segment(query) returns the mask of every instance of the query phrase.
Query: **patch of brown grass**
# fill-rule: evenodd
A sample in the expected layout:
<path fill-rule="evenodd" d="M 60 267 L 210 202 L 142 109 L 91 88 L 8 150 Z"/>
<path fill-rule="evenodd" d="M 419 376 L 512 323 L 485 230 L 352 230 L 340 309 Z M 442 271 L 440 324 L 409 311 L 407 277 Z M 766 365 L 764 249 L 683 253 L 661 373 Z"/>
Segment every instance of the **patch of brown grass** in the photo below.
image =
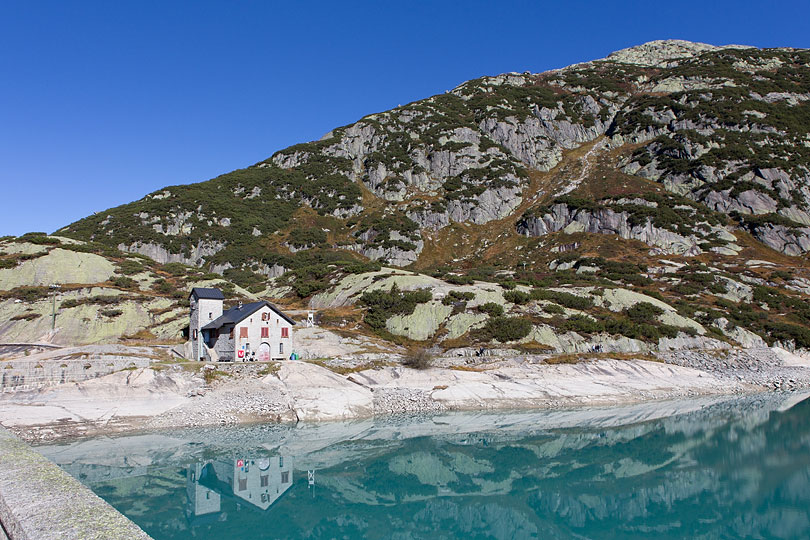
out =
<path fill-rule="evenodd" d="M 380 369 L 383 367 L 390 367 L 394 365 L 392 362 L 376 361 L 366 363 L 351 367 L 352 366 L 337 366 L 329 364 L 323 359 L 311 359 L 304 361 L 322 367 L 340 375 L 347 375 L 371 369 Z"/>
<path fill-rule="evenodd" d="M 516 348 L 522 352 L 530 354 L 545 354 L 550 352 L 554 350 L 551 346 L 534 341 L 526 343 L 518 344 L 517 343 Z"/>
<path fill-rule="evenodd" d="M 643 353 L 625 353 L 609 352 L 607 353 L 578 353 L 553 355 L 546 359 L 545 363 L 550 365 L 563 364 L 577 364 L 583 362 L 602 359 L 610 359 L 630 361 L 631 360 L 642 360 L 660 362 L 662 361 L 651 354 Z"/>

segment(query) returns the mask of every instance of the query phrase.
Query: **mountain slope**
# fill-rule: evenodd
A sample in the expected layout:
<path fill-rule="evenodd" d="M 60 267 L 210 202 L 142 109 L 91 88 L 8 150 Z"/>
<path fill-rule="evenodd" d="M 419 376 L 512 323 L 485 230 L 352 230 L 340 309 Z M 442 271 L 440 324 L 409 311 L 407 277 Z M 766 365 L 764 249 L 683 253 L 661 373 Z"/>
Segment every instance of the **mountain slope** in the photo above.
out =
<path fill-rule="evenodd" d="M 275 285 L 302 299 L 340 285 L 347 275 L 379 270 L 377 262 L 423 272 L 462 287 L 474 279 L 499 282 L 508 290 L 517 281 L 536 288 L 567 287 L 592 300 L 582 314 L 567 312 L 553 320 L 554 331 L 629 336 L 633 314 L 623 305 L 619 323 L 598 298 L 600 290 L 623 287 L 659 300 L 727 341 L 738 327 L 745 328 L 769 341 L 810 345 L 810 316 L 804 313 L 805 292 L 810 291 L 804 266 L 810 243 L 810 50 L 722 47 L 679 41 L 659 41 L 615 53 L 606 58 L 540 74 L 512 73 L 467 81 L 451 91 L 364 118 L 326 134 L 321 140 L 292 146 L 252 166 L 198 184 L 168 187 L 136 201 L 86 218 L 57 231 L 62 236 L 97 242 L 158 260 L 202 266 L 256 292 Z M 516 314 L 534 319 L 552 299 L 538 293 L 528 298 L 499 299 Z M 453 316 L 442 307 L 418 308 L 437 320 L 427 336 L 440 336 Z M 424 336 L 392 322 L 384 331 L 422 340 Z M 468 324 L 450 333 L 460 336 L 486 319 L 465 311 Z M 663 328 L 664 335 L 675 336 L 685 323 Z M 653 340 L 660 328 L 639 337 Z"/>
<path fill-rule="evenodd" d="M 293 146 L 258 164 L 200 184 L 167 188 L 138 201 L 85 219 L 60 230 L 60 234 L 101 241 L 166 260 L 223 265 L 251 260 L 275 263 L 266 251 L 287 254 L 283 246 L 273 246 L 273 233 L 283 232 L 287 244 L 296 248 L 320 244 L 322 240 L 392 264 L 406 265 L 417 260 L 424 246 L 423 232 L 442 229 L 454 223 L 483 224 L 509 216 L 530 196 L 537 202 L 550 202 L 550 191 L 532 192 L 533 173 L 551 170 L 563 160 L 564 153 L 603 137 L 599 147 L 627 149 L 616 170 L 653 181 L 674 194 L 703 204 L 710 210 L 734 216 L 746 230 L 771 247 L 794 256 L 810 249 L 810 216 L 807 212 L 810 151 L 810 51 L 785 49 L 720 48 L 684 42 L 659 42 L 616 53 L 608 58 L 542 74 L 509 74 L 468 81 L 450 92 L 366 117 L 354 124 L 334 130 L 320 141 Z M 297 212 L 304 205 L 320 216 L 340 219 L 322 221 L 333 235 L 307 234 L 295 228 Z M 576 191 L 576 185 L 566 185 L 560 191 Z"/>

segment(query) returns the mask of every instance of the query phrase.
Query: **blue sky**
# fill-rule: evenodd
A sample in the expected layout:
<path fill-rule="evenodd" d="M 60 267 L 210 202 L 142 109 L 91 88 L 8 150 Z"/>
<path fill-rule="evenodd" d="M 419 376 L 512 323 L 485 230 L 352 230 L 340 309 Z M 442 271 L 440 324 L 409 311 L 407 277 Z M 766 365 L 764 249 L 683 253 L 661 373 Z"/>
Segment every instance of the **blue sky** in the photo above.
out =
<path fill-rule="evenodd" d="M 291 144 L 316 139 L 329 130 L 375 112 L 443 92 L 468 79 L 511 71 L 542 71 L 605 56 L 612 51 L 656 39 L 679 38 L 716 44 L 739 43 L 760 46 L 810 47 L 810 2 L 697 1 L 661 2 L 640 1 L 496 2 L 470 1 L 422 2 L 214 2 L 126 1 L 26 2 L 0 1 L 0 235 L 55 230 L 90 213 L 135 200 L 163 186 L 201 181 L 254 163 Z"/>

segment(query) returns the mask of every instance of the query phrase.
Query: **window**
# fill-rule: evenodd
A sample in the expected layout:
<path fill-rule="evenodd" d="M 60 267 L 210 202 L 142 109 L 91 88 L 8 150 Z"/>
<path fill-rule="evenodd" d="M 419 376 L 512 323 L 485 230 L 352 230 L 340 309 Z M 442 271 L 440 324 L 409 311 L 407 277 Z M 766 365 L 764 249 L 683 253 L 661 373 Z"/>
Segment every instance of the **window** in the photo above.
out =
<path fill-rule="evenodd" d="M 284 465 L 282 464 L 284 463 L 283 458 L 284 460 L 283 456 L 279 456 L 279 464 L 280 468 L 283 468 Z"/>
<path fill-rule="evenodd" d="M 269 328 L 265 327 L 262 327 L 261 330 L 261 338 L 269 338 Z"/>
<path fill-rule="evenodd" d="M 269 482 L 269 475 L 261 475 L 260 478 L 260 487 L 267 487 Z"/>
<path fill-rule="evenodd" d="M 247 490 L 247 478 L 239 478 L 238 481 L 239 487 L 239 491 L 243 491 Z"/>
<path fill-rule="evenodd" d="M 209 320 L 212 320 L 212 312 L 209 312 Z"/>
<path fill-rule="evenodd" d="M 248 338 L 248 327 L 240 327 L 240 338 Z"/>
<path fill-rule="evenodd" d="M 282 327 L 281 330 L 281 337 L 284 338 L 289 338 L 289 328 L 287 327 Z"/>
<path fill-rule="evenodd" d="M 279 354 L 284 354 L 283 343 L 279 343 Z"/>
<path fill-rule="evenodd" d="M 281 483 L 285 484 L 288 483 L 289 483 L 289 472 L 287 471 L 285 471 L 281 473 Z"/>

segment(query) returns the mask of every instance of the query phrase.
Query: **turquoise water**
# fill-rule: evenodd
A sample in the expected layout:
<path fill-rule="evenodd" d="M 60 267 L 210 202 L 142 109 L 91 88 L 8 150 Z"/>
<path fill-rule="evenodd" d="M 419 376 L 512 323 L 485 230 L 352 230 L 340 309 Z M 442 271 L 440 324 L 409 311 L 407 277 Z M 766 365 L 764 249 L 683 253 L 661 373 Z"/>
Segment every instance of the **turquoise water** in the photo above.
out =
<path fill-rule="evenodd" d="M 604 409 L 478 414 L 457 413 L 418 418 L 291 426 L 262 426 L 151 432 L 128 436 L 95 438 L 39 447 L 42 451 L 158 540 L 188 539 L 331 538 L 405 539 L 410 538 L 574 538 L 578 539 L 681 538 L 810 538 L 810 401 L 786 394 L 726 400 L 661 403 Z"/>

